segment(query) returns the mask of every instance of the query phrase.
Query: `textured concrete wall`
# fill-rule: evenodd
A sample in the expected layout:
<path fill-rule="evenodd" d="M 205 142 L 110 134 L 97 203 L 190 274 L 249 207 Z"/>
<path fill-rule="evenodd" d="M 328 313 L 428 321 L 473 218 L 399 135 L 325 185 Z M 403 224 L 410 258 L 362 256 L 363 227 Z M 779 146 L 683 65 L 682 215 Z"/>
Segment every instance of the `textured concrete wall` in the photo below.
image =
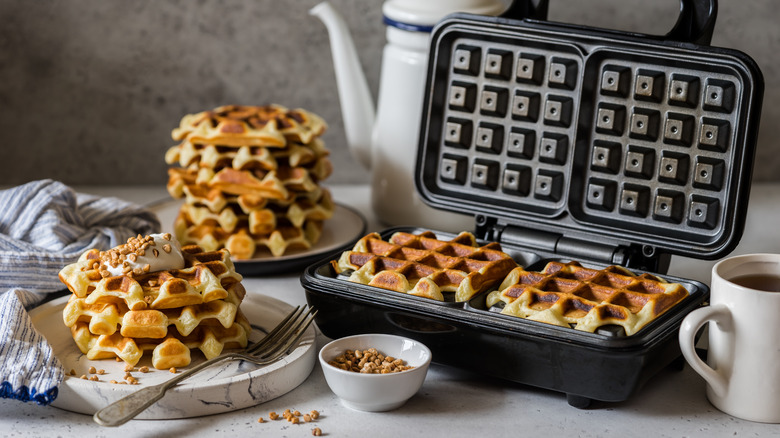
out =
<path fill-rule="evenodd" d="M 174 144 L 169 135 L 182 115 L 230 103 L 258 104 L 273 102 L 292 107 L 303 107 L 322 115 L 331 126 L 324 139 L 331 150 L 336 169 L 330 183 L 366 181 L 368 174 L 347 152 L 326 29 L 306 11 L 320 0 L 205 0 L 197 1 L 147 0 L 3 0 L 0 4 L 0 122 L 0 185 L 16 184 L 39 178 L 54 178 L 70 184 L 164 184 L 167 179 L 163 153 Z M 780 131 L 780 111 L 774 104 L 780 92 L 777 84 L 780 42 L 779 9 L 773 0 L 722 0 L 713 45 L 739 49 L 751 55 L 762 66 L 767 85 L 754 180 L 780 180 L 780 156 L 774 143 Z M 662 34 L 676 21 L 677 0 L 551 0 L 550 20 Z M 370 86 L 376 94 L 384 35 L 379 0 L 330 0 L 345 17 L 355 37 Z"/>

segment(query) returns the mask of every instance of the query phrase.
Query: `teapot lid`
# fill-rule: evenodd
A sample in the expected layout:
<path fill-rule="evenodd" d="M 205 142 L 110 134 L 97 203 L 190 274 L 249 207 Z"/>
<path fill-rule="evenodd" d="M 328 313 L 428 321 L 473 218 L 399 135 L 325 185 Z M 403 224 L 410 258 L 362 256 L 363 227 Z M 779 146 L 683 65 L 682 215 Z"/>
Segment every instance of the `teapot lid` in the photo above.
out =
<path fill-rule="evenodd" d="M 447 15 L 457 12 L 464 12 L 473 14 L 493 16 L 501 14 L 508 6 L 500 0 L 386 0 L 382 8 L 385 24 L 407 30 L 425 32 L 430 32 L 435 24 Z"/>

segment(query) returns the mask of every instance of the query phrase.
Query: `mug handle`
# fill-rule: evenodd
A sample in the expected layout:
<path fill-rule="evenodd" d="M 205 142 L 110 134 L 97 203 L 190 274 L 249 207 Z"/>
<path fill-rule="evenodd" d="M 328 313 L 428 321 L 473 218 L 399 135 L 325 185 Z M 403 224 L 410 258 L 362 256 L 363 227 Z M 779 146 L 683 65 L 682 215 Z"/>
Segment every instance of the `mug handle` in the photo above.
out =
<path fill-rule="evenodd" d="M 719 397 L 724 397 L 727 389 L 727 382 L 725 377 L 718 373 L 708 365 L 696 354 L 695 347 L 695 337 L 699 330 L 708 322 L 715 322 L 721 330 L 727 331 L 733 329 L 732 315 L 726 306 L 722 305 L 712 305 L 692 311 L 684 318 L 679 331 L 679 341 L 682 354 L 693 370 L 703 377 L 715 394 Z"/>

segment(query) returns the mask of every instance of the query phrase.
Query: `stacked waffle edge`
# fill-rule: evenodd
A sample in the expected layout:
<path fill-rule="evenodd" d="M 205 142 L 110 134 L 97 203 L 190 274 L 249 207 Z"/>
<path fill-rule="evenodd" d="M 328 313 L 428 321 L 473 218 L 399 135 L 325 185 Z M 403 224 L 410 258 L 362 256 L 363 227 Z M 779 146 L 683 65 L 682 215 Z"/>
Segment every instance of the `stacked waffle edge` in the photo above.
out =
<path fill-rule="evenodd" d="M 229 105 L 183 117 L 178 128 L 172 131 L 173 139 L 181 142 L 167 151 L 165 159 L 168 164 L 181 166 L 169 168 L 168 192 L 175 198 L 185 200 L 174 223 L 174 233 L 182 244 L 196 244 L 208 251 L 226 247 L 235 259 L 249 259 L 268 252 L 277 257 L 296 249 L 308 249 L 319 240 L 324 221 L 332 217 L 334 205 L 329 191 L 319 184 L 333 173 L 329 153 L 320 137 L 326 129 L 326 124 L 319 116 L 302 109 L 291 110 L 278 105 L 254 106 Z"/>
<path fill-rule="evenodd" d="M 239 307 L 246 293 L 227 250 L 205 251 L 195 245 L 180 247 L 184 263 L 182 269 L 143 270 L 108 273 L 105 269 L 107 251 L 90 250 L 82 254 L 78 261 L 64 267 L 59 274 L 60 279 L 72 293 L 62 313 L 64 323 L 68 327 L 77 346 L 89 360 L 113 358 L 135 366 L 147 352 L 151 353 L 151 364 L 158 369 L 188 366 L 191 362 L 191 350 L 200 350 L 207 359 L 218 356 L 224 349 L 242 348 L 247 345 L 251 327 Z M 162 248 L 145 245 L 137 253 L 163 252 Z M 110 251 L 123 251 L 126 247 L 144 239 L 139 237 L 128 239 L 128 243 Z M 136 260 L 136 253 L 131 251 L 131 259 Z"/>

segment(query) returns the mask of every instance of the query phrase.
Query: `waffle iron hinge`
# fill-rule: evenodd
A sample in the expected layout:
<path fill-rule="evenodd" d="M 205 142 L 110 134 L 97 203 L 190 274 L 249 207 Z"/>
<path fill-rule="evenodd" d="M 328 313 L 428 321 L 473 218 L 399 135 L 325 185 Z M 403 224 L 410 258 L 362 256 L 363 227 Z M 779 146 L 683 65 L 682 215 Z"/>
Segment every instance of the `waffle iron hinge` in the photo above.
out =
<path fill-rule="evenodd" d="M 552 257 L 573 260 L 588 260 L 599 263 L 620 265 L 632 269 L 637 269 L 664 274 L 668 268 L 669 254 L 658 253 L 653 247 L 630 245 L 626 246 L 616 243 L 602 242 L 566 236 L 559 233 L 503 224 L 488 220 L 478 221 L 477 231 L 480 238 L 501 243 L 504 247 L 519 247 L 546 257 Z"/>

